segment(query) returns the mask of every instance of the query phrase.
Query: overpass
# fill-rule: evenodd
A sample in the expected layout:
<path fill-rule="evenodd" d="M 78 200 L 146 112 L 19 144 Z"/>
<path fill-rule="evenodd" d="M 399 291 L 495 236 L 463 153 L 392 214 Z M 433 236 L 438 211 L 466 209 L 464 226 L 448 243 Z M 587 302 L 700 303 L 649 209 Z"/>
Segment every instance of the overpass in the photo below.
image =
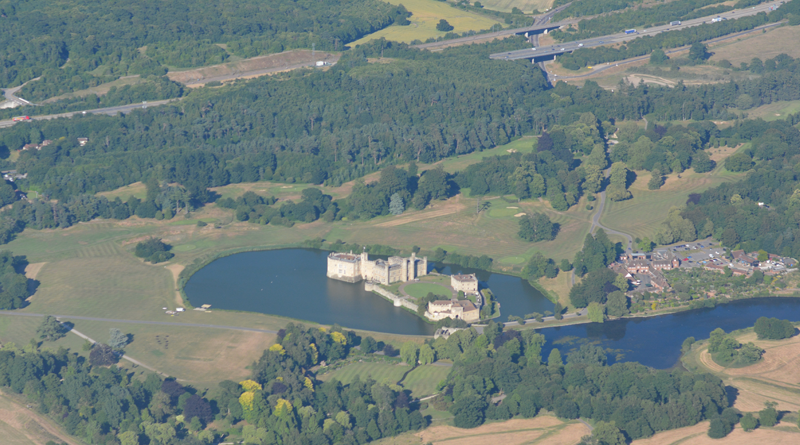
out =
<path fill-rule="evenodd" d="M 500 60 L 516 60 L 527 59 L 533 62 L 555 58 L 556 56 L 582 48 L 589 48 L 626 42 L 645 36 L 653 36 L 665 32 L 684 29 L 710 23 L 719 16 L 724 20 L 741 18 L 758 14 L 779 7 L 784 2 L 777 0 L 748 8 L 730 11 L 720 14 L 684 21 L 679 25 L 664 25 L 643 29 L 637 29 L 634 33 L 628 34 L 623 32 L 615 34 L 542 47 L 536 47 L 513 51 L 491 54 L 489 58 Z"/>

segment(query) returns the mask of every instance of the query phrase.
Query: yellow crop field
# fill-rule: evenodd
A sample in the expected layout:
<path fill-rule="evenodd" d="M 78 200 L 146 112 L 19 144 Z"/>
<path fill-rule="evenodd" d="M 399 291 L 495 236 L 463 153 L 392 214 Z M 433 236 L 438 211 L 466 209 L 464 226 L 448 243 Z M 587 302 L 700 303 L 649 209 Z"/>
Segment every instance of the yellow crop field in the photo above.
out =
<path fill-rule="evenodd" d="M 452 32 L 461 33 L 472 30 L 477 31 L 491 28 L 492 26 L 501 22 L 489 17 L 455 8 L 446 3 L 433 0 L 390 0 L 387 2 L 396 5 L 403 4 L 413 15 L 409 18 L 411 24 L 407 26 L 391 26 L 350 43 L 351 48 L 375 39 L 384 38 L 388 40 L 409 43 L 415 40 L 424 40 L 443 36 L 447 33 L 436 30 L 436 24 L 442 19 L 447 20 L 454 28 Z"/>

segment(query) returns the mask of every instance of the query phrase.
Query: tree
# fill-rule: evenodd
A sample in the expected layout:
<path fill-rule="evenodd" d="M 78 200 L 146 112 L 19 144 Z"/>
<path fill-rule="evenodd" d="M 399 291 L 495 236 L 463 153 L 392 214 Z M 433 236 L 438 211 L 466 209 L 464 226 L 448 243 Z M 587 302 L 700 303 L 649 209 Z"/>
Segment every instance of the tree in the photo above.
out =
<path fill-rule="evenodd" d="M 658 190 L 663 185 L 664 181 L 663 177 L 660 171 L 656 171 L 654 170 L 651 175 L 651 178 L 648 183 L 648 190 Z"/>
<path fill-rule="evenodd" d="M 37 333 L 40 339 L 50 341 L 54 341 L 65 336 L 66 334 L 64 326 L 53 316 L 47 315 L 37 329 Z"/>
<path fill-rule="evenodd" d="M 747 413 L 741 418 L 740 423 L 744 431 L 749 432 L 753 431 L 754 429 L 758 427 L 758 419 L 751 413 Z"/>
<path fill-rule="evenodd" d="M 588 317 L 591 322 L 603 323 L 605 318 L 605 307 L 597 302 L 591 302 L 588 306 Z"/>
<path fill-rule="evenodd" d="M 572 270 L 573 267 L 569 260 L 565 258 L 560 261 L 559 265 L 559 269 L 562 271 L 568 271 Z"/>
<path fill-rule="evenodd" d="M 713 170 L 716 164 L 708 155 L 705 151 L 697 151 L 693 156 L 691 165 L 695 172 L 700 173 L 704 173 Z"/>
<path fill-rule="evenodd" d="M 445 32 L 451 31 L 455 28 L 453 26 L 449 24 L 447 20 L 443 19 L 442 19 L 437 23 L 436 28 L 438 31 Z"/>
<path fill-rule="evenodd" d="M 139 438 L 137 433 L 132 431 L 128 431 L 120 433 L 117 437 L 122 445 L 139 445 Z"/>
<path fill-rule="evenodd" d="M 371 354 L 377 351 L 377 342 L 370 336 L 368 336 L 363 338 L 360 345 L 360 349 L 363 353 L 367 354 Z"/>
<path fill-rule="evenodd" d="M 759 411 L 759 423 L 767 427 L 772 427 L 776 425 L 778 421 L 778 413 L 775 407 L 778 404 L 774 402 L 765 402 L 765 408 Z"/>
<path fill-rule="evenodd" d="M 709 58 L 711 53 L 708 53 L 706 45 L 699 42 L 695 42 L 691 47 L 688 55 L 689 59 L 697 62 L 701 62 Z"/>
<path fill-rule="evenodd" d="M 458 398 L 449 411 L 454 414 L 454 423 L 457 428 L 473 428 L 482 424 L 485 417 L 485 412 L 488 404 L 484 398 L 478 395 L 469 395 Z"/>
<path fill-rule="evenodd" d="M 117 362 L 118 358 L 116 354 L 110 346 L 103 344 L 97 344 L 92 349 L 89 356 L 89 361 L 92 366 L 109 366 Z"/>
<path fill-rule="evenodd" d="M 420 347 L 419 352 L 419 361 L 421 365 L 426 365 L 435 362 L 435 351 L 429 344 L 425 344 Z"/>
<path fill-rule="evenodd" d="M 655 49 L 651 54 L 649 61 L 650 64 L 657 65 L 662 65 L 670 59 L 662 49 Z"/>
<path fill-rule="evenodd" d="M 711 420 L 708 432 L 708 436 L 714 439 L 722 438 L 726 436 L 733 430 L 733 426 L 728 422 L 721 418 L 716 418 Z"/>
<path fill-rule="evenodd" d="M 553 313 L 554 311 L 554 318 L 557 320 L 561 320 L 563 317 L 563 307 L 560 302 L 556 302 L 554 306 Z"/>
<path fill-rule="evenodd" d="M 144 258 L 147 262 L 156 263 L 166 261 L 172 258 L 174 254 L 168 251 L 172 248 L 168 244 L 164 243 L 158 238 L 151 238 L 137 244 L 135 248 L 135 255 L 140 258 Z"/>
<path fill-rule="evenodd" d="M 403 200 L 399 193 L 395 192 L 390 198 L 389 211 L 392 215 L 398 216 L 404 212 L 404 205 Z"/>
<path fill-rule="evenodd" d="M 419 353 L 419 347 L 415 342 L 407 341 L 401 346 L 400 355 L 403 361 L 409 366 L 414 367 L 417 365 Z"/>
<path fill-rule="evenodd" d="M 122 333 L 119 329 L 115 328 L 110 328 L 110 336 L 109 340 L 108 345 L 114 349 L 121 349 L 127 344 L 128 340 L 128 336 Z"/>
<path fill-rule="evenodd" d="M 552 222 L 544 213 L 534 213 L 528 216 L 524 216 L 519 219 L 519 229 L 518 234 L 521 238 L 530 242 L 545 241 L 549 241 L 554 240 L 557 232 L 557 225 Z"/>
<path fill-rule="evenodd" d="M 593 193 L 600 191 L 604 177 L 601 167 L 593 164 L 589 164 L 584 167 L 585 175 L 586 175 L 584 180 L 583 187 L 586 191 Z"/>
<path fill-rule="evenodd" d="M 559 368 L 563 366 L 563 360 L 561 354 L 559 350 L 555 348 L 553 348 L 550 353 L 548 357 L 547 365 L 551 368 Z"/>
<path fill-rule="evenodd" d="M 606 354 L 602 348 L 598 346 L 589 344 L 583 344 L 580 348 L 569 353 L 567 357 L 567 362 L 570 364 L 580 364 L 605 366 L 607 363 L 607 358 Z"/>
<path fill-rule="evenodd" d="M 755 324 L 754 329 L 759 339 L 779 340 L 792 337 L 795 333 L 795 328 L 793 324 L 787 320 L 781 320 L 774 318 L 760 317 Z"/>
<path fill-rule="evenodd" d="M 629 301 L 627 297 L 623 292 L 619 291 L 615 291 L 608 294 L 606 306 L 607 311 L 609 315 L 619 317 L 626 315 L 630 313 L 629 308 Z"/>
<path fill-rule="evenodd" d="M 598 444 L 605 445 L 623 445 L 627 444 L 625 437 L 616 425 L 614 421 L 608 422 L 599 421 L 596 424 L 592 433 L 592 437 L 597 440 Z"/>
<path fill-rule="evenodd" d="M 614 280 L 613 284 L 623 292 L 627 292 L 627 291 L 629 287 L 629 282 L 625 275 L 621 274 L 617 274 L 617 275 Z"/>
<path fill-rule="evenodd" d="M 198 419 L 204 423 L 210 422 L 213 418 L 212 410 L 209 402 L 198 395 L 192 394 L 185 401 L 183 409 L 183 414 L 186 421 L 189 421 L 194 418 Z"/>

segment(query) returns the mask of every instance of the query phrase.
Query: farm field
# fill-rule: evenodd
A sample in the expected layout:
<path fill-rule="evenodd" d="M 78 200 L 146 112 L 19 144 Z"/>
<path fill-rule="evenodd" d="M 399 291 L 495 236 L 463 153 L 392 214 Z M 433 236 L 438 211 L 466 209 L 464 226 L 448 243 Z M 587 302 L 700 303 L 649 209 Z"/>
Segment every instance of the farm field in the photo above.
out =
<path fill-rule="evenodd" d="M 501 422 L 488 423 L 473 429 L 463 429 L 448 425 L 433 426 L 417 433 L 406 433 L 394 438 L 384 439 L 375 443 L 379 445 L 420 445 L 430 443 L 437 445 L 494 445 L 500 443 L 507 445 L 535 444 L 540 445 L 573 445 L 579 442 L 582 437 L 590 434 L 589 428 L 575 420 L 565 422 L 548 415 L 541 415 L 531 419 L 513 419 Z"/>
<path fill-rule="evenodd" d="M 696 425 L 658 433 L 649 438 L 636 440 L 630 444 L 635 445 L 658 445 L 689 444 L 708 445 L 720 443 L 735 445 L 747 445 L 760 443 L 774 445 L 787 445 L 796 443 L 800 438 L 800 431 L 793 425 L 785 425 L 785 421 L 772 428 L 759 428 L 750 432 L 745 432 L 740 425 L 736 425 L 733 431 L 721 440 L 708 437 L 709 420 Z"/>
<path fill-rule="evenodd" d="M 758 340 L 751 328 L 735 336 L 742 343 L 752 342 L 766 351 L 761 361 L 755 364 L 740 368 L 724 368 L 711 360 L 705 343 L 697 345 L 681 360 L 686 364 L 687 368 L 697 372 L 711 372 L 723 379 L 726 385 L 736 388 L 738 393 L 733 407 L 746 412 L 754 412 L 763 408 L 764 402 L 773 401 L 778 403 L 777 410 L 796 412 L 800 407 L 800 384 L 797 379 L 797 368 L 800 364 L 800 337 L 774 341 L 768 340 Z M 795 441 L 800 440 L 798 435 Z"/>
<path fill-rule="evenodd" d="M 65 433 L 62 429 L 49 419 L 44 416 L 25 406 L 24 397 L 0 391 L 0 433 L 3 445 L 45 445 L 49 442 L 66 443 L 70 445 L 77 445 L 81 443 Z"/>
<path fill-rule="evenodd" d="M 728 60 L 735 66 L 739 66 L 743 62 L 749 64 L 753 58 L 759 58 L 764 61 L 780 54 L 786 54 L 795 58 L 800 56 L 800 47 L 796 44 L 800 39 L 800 26 L 782 26 L 770 29 L 765 33 L 759 32 L 740 37 L 734 41 L 721 43 L 711 46 L 714 54 L 710 60 L 716 62 L 723 60 Z"/>
<path fill-rule="evenodd" d="M 627 233 L 635 237 L 653 237 L 659 226 L 665 219 L 671 207 L 684 205 L 690 193 L 698 193 L 726 182 L 731 182 L 742 177 L 742 173 L 733 173 L 724 169 L 723 160 L 735 150 L 721 148 L 712 150 L 711 155 L 718 165 L 711 172 L 699 174 L 691 170 L 684 171 L 679 179 L 675 173 L 668 175 L 664 185 L 657 191 L 648 190 L 647 183 L 650 178 L 650 173 L 645 171 L 637 172 L 637 179 L 629 188 L 633 197 L 629 200 L 617 202 L 608 199 L 600 222 L 606 226 Z"/>
<path fill-rule="evenodd" d="M 447 33 L 436 30 L 436 24 L 443 18 L 455 28 L 450 32 L 461 33 L 472 30 L 477 31 L 491 28 L 492 26 L 502 22 L 489 17 L 455 8 L 444 2 L 439 2 L 435 0 L 389 0 L 386 2 L 397 5 L 402 4 L 413 14 L 409 19 L 411 24 L 407 26 L 392 26 L 376 32 L 348 44 L 351 48 L 375 39 L 384 38 L 388 40 L 409 43 L 415 40 L 425 41 L 429 38 L 434 38 L 443 36 Z"/>
<path fill-rule="evenodd" d="M 482 6 L 487 9 L 509 12 L 515 7 L 516 7 L 523 11 L 524 13 L 529 14 L 534 10 L 542 12 L 549 8 L 553 5 L 553 0 L 489 0 L 481 2 Z"/>

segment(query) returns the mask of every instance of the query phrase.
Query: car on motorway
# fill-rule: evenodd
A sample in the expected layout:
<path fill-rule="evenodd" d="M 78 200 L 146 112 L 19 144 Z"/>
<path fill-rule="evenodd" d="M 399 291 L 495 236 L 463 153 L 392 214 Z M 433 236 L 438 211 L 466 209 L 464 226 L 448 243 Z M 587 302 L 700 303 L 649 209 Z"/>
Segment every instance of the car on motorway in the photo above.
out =
<path fill-rule="evenodd" d="M 676 26 L 681 25 L 681 21 L 677 20 L 679 21 L 674 21 L 670 22 L 671 27 L 672 26 Z"/>
<path fill-rule="evenodd" d="M 533 46 L 532 51 L 535 51 L 536 49 L 536 47 L 534 47 Z"/>
<path fill-rule="evenodd" d="M 582 47 L 585 45 L 582 43 L 581 43 L 577 46 Z"/>
<path fill-rule="evenodd" d="M 564 51 L 565 49 L 566 48 L 561 48 L 561 51 Z"/>

